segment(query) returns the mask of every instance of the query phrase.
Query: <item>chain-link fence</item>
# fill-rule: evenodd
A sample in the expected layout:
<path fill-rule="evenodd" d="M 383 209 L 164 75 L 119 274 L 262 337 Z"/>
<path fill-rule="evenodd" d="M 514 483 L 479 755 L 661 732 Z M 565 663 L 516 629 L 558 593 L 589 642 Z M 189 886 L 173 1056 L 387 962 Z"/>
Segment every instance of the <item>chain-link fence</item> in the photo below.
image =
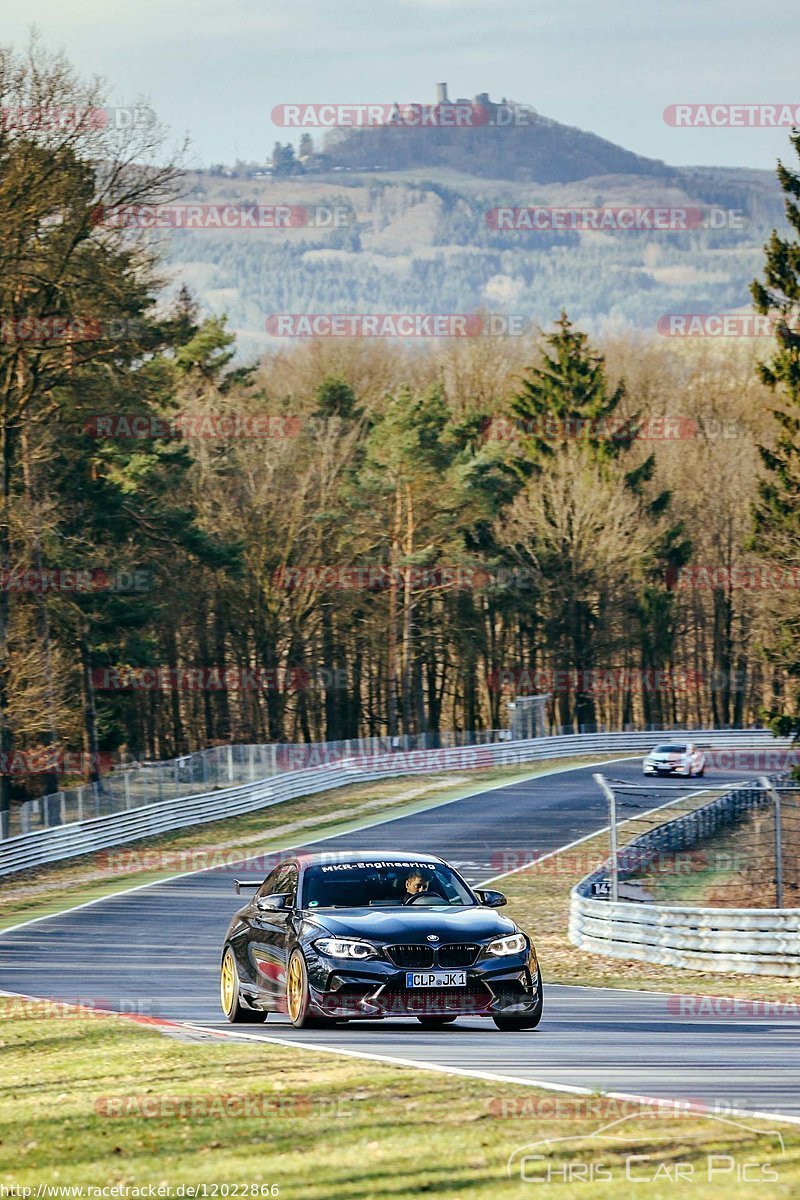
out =
<path fill-rule="evenodd" d="M 4 838 L 175 799 L 252 782 L 290 771 L 335 763 L 351 757 L 431 749 L 447 749 L 490 744 L 509 738 L 508 732 L 500 730 L 477 731 L 351 739 L 328 743 L 224 745 L 192 753 L 167 761 L 121 764 L 97 781 L 13 805 L 9 814 L 0 814 L 0 835 Z"/>
<path fill-rule="evenodd" d="M 666 905 L 731 908 L 787 908 L 800 906 L 800 786 L 785 776 L 756 779 L 742 786 L 712 785 L 654 806 L 654 800 L 673 789 L 674 784 L 632 784 L 598 776 L 609 803 L 609 833 L 611 852 L 607 865 L 591 879 L 589 894 L 597 897 Z"/>
<path fill-rule="evenodd" d="M 81 785 L 12 805 L 10 813 L 0 813 L 0 839 L 43 829 L 268 778 L 281 773 L 334 763 L 347 758 L 423 750 L 451 749 L 525 739 L 579 734 L 588 736 L 610 733 L 648 732 L 648 728 L 626 725 L 615 728 L 603 725 L 575 728 L 544 726 L 544 696 L 518 698 L 510 729 L 424 733 L 416 735 L 370 737 L 318 743 L 222 745 L 165 761 L 121 763 L 95 783 Z M 661 727 L 651 727 L 654 734 L 667 732 Z M 682 727 L 676 725 L 669 732 L 679 732 Z"/>

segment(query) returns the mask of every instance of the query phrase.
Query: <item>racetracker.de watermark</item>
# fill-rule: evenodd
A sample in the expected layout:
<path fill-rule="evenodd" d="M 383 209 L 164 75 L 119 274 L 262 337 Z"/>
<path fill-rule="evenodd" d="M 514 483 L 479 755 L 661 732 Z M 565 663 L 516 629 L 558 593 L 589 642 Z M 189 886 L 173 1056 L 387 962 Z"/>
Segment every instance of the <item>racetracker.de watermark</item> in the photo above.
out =
<path fill-rule="evenodd" d="M 526 568 L 497 568 L 489 569 L 465 566 L 405 567 L 392 568 L 381 565 L 363 565 L 315 565 L 306 567 L 292 566 L 277 568 L 273 574 L 273 583 L 278 587 L 290 591 L 306 587 L 328 591 L 382 591 L 396 588 L 478 591 L 494 589 L 530 587 L 535 572 Z"/>
<path fill-rule="evenodd" d="M 797 333 L 782 317 L 748 312 L 689 313 L 664 313 L 658 320 L 656 328 L 659 335 L 667 337 L 695 337 L 736 338 L 775 337 L 781 329 Z"/>
<path fill-rule="evenodd" d="M 43 345 L 63 343 L 71 344 L 100 341 L 116 342 L 140 338 L 144 335 L 147 328 L 141 320 L 124 318 L 102 320 L 97 318 L 64 314 L 47 316 L 27 316 L 0 318 L 0 342 L 7 345 Z"/>
<path fill-rule="evenodd" d="M 0 751 L 0 776 L 21 777 L 55 772 L 63 776 L 88 776 L 92 774 L 101 774 L 112 770 L 116 761 L 112 753 L 102 752 L 72 751 L 55 746 L 49 746 L 25 750 Z"/>
<path fill-rule="evenodd" d="M 610 1121 L 627 1117 L 647 1117 L 695 1119 L 702 1114 L 725 1115 L 735 1113 L 744 1105 L 741 1097 L 718 1097 L 711 1101 L 698 1098 L 667 1100 L 658 1099 L 626 1100 L 604 1095 L 588 1096 L 534 1096 L 514 1097 L 501 1095 L 490 1098 L 487 1102 L 488 1111 L 494 1117 L 502 1119 L 543 1121 L 598 1120 Z"/>
<path fill-rule="evenodd" d="M 183 412 L 166 417 L 149 414 L 113 413 L 97 414 L 85 419 L 82 427 L 83 433 L 92 437 L 107 439 L 212 439 L 279 439 L 300 436 L 302 422 L 300 416 L 256 415 L 237 413 L 213 414 Z"/>
<path fill-rule="evenodd" d="M 800 587 L 800 566 L 782 566 L 775 564 L 735 564 L 728 566 L 716 564 L 694 564 L 679 568 L 668 568 L 664 575 L 668 587 L 685 591 L 797 591 Z"/>
<path fill-rule="evenodd" d="M 241 849 L 224 849 L 215 844 L 184 849 L 140 850 L 135 848 L 111 849 L 99 852 L 94 857 L 94 863 L 99 869 L 116 874 L 131 874 L 144 871 L 151 872 L 167 871 L 174 874 L 183 874 L 211 870 L 236 868 L 240 875 L 258 877 L 261 881 L 273 870 L 287 859 L 287 851 L 276 851 L 264 853 L 250 853 Z M 329 852 L 299 852 L 290 856 L 302 866 L 307 860 L 315 865 L 349 863 L 352 857 L 345 852 Z M 321 764 L 310 761 L 303 765 L 313 766 Z M 326 765 L 341 765 L 344 770 L 346 763 Z"/>
<path fill-rule="evenodd" d="M 684 876 L 711 869 L 731 871 L 743 868 L 749 861 L 746 856 L 727 851 L 709 851 L 701 849 L 681 851 L 662 851 L 633 847 L 620 851 L 620 865 L 628 870 L 639 869 L 653 875 Z M 530 850 L 514 847 L 493 852 L 490 859 L 491 869 L 501 875 L 535 867 L 536 872 L 560 878 L 569 878 L 591 874 L 608 866 L 608 855 L 585 851 L 569 851 L 553 854 L 539 850 Z"/>
<path fill-rule="evenodd" d="M 680 128 L 792 128 L 800 126 L 800 105 L 796 102 L 773 102 L 733 103 L 717 102 L 695 103 L 678 102 L 668 105 L 663 112 L 665 124 Z"/>
<path fill-rule="evenodd" d="M 746 690 L 749 680 L 745 670 L 724 671 L 715 669 L 708 671 L 689 669 L 645 669 L 620 667 L 598 668 L 499 668 L 487 673 L 487 688 L 493 692 L 507 692 L 520 695 L 545 693 L 602 696 L 636 693 L 668 694 L 702 692 L 706 690 L 728 692 Z"/>
<path fill-rule="evenodd" d="M 356 214 L 352 206 L 339 204 L 296 205 L 212 204 L 186 202 L 168 204 L 119 207 L 98 207 L 94 216 L 94 225 L 117 228 L 248 231 L 257 230 L 286 231 L 300 229 L 326 230 L 348 228 L 356 224 Z"/>
<path fill-rule="evenodd" d="M 341 1119 L 354 1115 L 349 1102 L 339 1097 L 327 1097 L 311 1094 L 269 1093 L 194 1093 L 183 1095 L 160 1095 L 149 1094 L 106 1095 L 98 1097 L 93 1107 L 97 1116 L 114 1119 L 132 1118 L 145 1119 L 188 1119 L 295 1118 Z"/>
<path fill-rule="evenodd" d="M 142 568 L 122 569 L 88 568 L 40 570 L 11 568 L 0 571 L 0 592 L 46 594 L 52 593 L 87 594 L 102 592 L 129 593 L 144 593 L 152 589 L 152 571 Z"/>
<path fill-rule="evenodd" d="M 498 417 L 487 418 L 482 425 L 482 436 L 484 441 L 522 442 L 526 437 L 535 437 L 541 440 L 557 442 L 578 441 L 677 441 L 697 438 L 700 427 L 698 420 L 686 416 L 668 415 L 661 417 L 637 418 L 614 417 L 582 418 L 546 415 L 534 418 Z"/>
<path fill-rule="evenodd" d="M 269 336 L 295 338 L 445 338 L 522 336 L 531 332 L 535 326 L 530 317 L 518 314 L 408 313 L 299 313 L 270 314 L 265 320 L 265 330 Z"/>
<path fill-rule="evenodd" d="M 364 102 L 360 103 L 285 103 L 274 106 L 271 113 L 272 124 L 282 128 L 305 129 L 395 128 L 425 130 L 441 128 L 454 129 L 472 129 L 490 127 L 529 126 L 536 118 L 536 111 L 528 106 L 512 104 L 462 100 L 431 103 Z"/>
<path fill-rule="evenodd" d="M 705 1018 L 717 1021 L 721 1018 L 741 1017 L 745 1018 L 786 1019 L 796 1022 L 800 1017 L 800 996 L 781 996 L 770 999 L 758 999 L 729 996 L 701 995 L 692 994 L 684 995 L 677 994 L 666 997 L 666 1011 L 672 1015 L 696 1019 Z"/>
<path fill-rule="evenodd" d="M 90 675 L 93 686 L 100 691 L 231 692 L 260 691 L 286 692 L 347 690 L 353 682 L 345 668 L 322 666 L 307 668 L 298 666 L 241 668 L 212 666 L 171 667 L 164 665 L 144 667 L 127 665 L 117 667 L 93 668 Z"/>
<path fill-rule="evenodd" d="M 147 106 L 105 107 L 76 107 L 52 105 L 39 107 L 0 107 L 0 128 L 7 131 L 19 131 L 27 133 L 42 132 L 65 132 L 109 129 L 124 130 L 152 128 L 158 121 L 153 109 Z"/>
<path fill-rule="evenodd" d="M 559 207 L 547 206 L 495 207 L 485 212 L 485 222 L 489 229 L 500 232 L 683 232 L 701 229 L 743 228 L 746 220 L 745 214 L 740 210 L 678 206 L 644 206 L 633 205 L 610 207 Z"/>
<path fill-rule="evenodd" d="M 119 1015 L 140 1018 L 156 1018 L 159 1013 L 158 1007 L 152 1000 L 82 996 L 53 1000 L 44 998 L 40 999 L 23 996 L 0 997 L 0 1020 L 30 1020 L 81 1019 Z"/>
<path fill-rule="evenodd" d="M 92 685 L 98 690 L 218 692 L 227 691 L 284 691 L 305 689 L 320 681 L 320 672 L 312 673 L 300 667 L 272 668 L 239 668 L 212 666 L 180 667 L 158 666 L 147 667 L 125 666 L 123 667 L 93 668 L 90 673 Z"/>

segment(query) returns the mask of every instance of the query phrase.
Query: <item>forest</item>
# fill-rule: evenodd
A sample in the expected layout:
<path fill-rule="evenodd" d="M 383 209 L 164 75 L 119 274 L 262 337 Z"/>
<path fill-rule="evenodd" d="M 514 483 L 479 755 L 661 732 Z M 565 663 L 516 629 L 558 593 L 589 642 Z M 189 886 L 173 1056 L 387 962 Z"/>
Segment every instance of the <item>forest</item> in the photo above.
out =
<path fill-rule="evenodd" d="M 82 753 L 92 778 L 106 761 L 169 757 L 223 742 L 288 742 L 504 728 L 514 696 L 548 692 L 551 727 L 774 724 L 793 731 L 798 712 L 800 340 L 794 319 L 800 296 L 797 243 L 770 236 L 752 304 L 776 320 L 775 339 L 667 339 L 633 333 L 591 338 L 556 305 L 545 327 L 520 336 L 393 341 L 318 338 L 276 349 L 243 367 L 223 316 L 204 316 L 187 288 L 165 303 L 165 264 L 147 232 L 97 221 L 98 210 L 168 201 L 181 187 L 180 151 L 170 160 L 152 129 L 119 132 L 77 123 L 0 130 L 2 337 L 0 341 L 0 739 L 2 804 L 57 787 Z M 91 110 L 103 101 L 65 62 L 34 47 L 27 56 L 0 54 L 0 99 L 4 108 Z M 792 238 L 800 233 L 798 174 L 780 168 Z"/>

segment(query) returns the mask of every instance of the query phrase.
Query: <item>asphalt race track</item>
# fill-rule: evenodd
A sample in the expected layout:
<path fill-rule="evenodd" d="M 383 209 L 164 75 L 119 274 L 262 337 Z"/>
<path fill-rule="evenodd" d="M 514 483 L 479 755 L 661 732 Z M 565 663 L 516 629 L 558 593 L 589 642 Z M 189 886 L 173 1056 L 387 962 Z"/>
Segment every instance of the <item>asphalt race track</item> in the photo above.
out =
<path fill-rule="evenodd" d="M 800 1095 L 796 1065 L 800 1060 L 800 1020 L 681 1013 L 667 995 L 617 990 L 546 986 L 545 1016 L 538 1031 L 499 1033 L 489 1021 L 464 1018 L 446 1030 L 426 1033 L 414 1019 L 351 1024 L 324 1031 L 297 1031 L 285 1020 L 272 1015 L 266 1025 L 245 1027 L 246 1036 L 322 1045 L 514 1079 L 673 1099 L 800 1117 Z M 205 1029 L 230 1030 L 218 1008 L 218 967 L 221 942 L 231 914 L 241 902 L 232 889 L 233 869 L 186 875 L 0 934 L 0 990 L 79 1002 L 202 1025 Z M 410 850 L 439 853 L 460 868 L 472 883 L 487 880 L 514 865 L 513 855 L 547 853 L 605 826 L 605 803 L 591 778 L 592 767 L 521 782 L 449 803 L 354 834 L 310 844 L 308 848 Z M 653 806 L 689 790 L 742 777 L 716 770 L 689 785 L 665 780 L 651 797 Z M 609 776 L 644 784 L 639 762 L 629 760 L 603 768 Z M 720 984 L 720 992 L 735 991 L 734 980 Z"/>

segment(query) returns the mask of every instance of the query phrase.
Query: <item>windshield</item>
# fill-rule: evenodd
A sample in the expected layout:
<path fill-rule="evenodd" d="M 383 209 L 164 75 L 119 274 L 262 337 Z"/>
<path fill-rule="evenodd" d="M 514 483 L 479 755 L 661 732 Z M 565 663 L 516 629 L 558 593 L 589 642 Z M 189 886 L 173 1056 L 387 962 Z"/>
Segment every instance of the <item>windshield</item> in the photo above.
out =
<path fill-rule="evenodd" d="M 439 864 L 410 860 L 397 862 L 369 862 L 328 864 L 308 867 L 304 875 L 302 906 L 306 908 L 336 908 L 399 907 L 405 905 L 420 907 L 474 905 L 474 901 L 466 886 L 450 867 Z"/>
<path fill-rule="evenodd" d="M 687 748 L 685 745 L 661 745 L 656 747 L 653 753 L 658 753 L 665 754 L 663 753 L 680 754 L 685 753 Z"/>

